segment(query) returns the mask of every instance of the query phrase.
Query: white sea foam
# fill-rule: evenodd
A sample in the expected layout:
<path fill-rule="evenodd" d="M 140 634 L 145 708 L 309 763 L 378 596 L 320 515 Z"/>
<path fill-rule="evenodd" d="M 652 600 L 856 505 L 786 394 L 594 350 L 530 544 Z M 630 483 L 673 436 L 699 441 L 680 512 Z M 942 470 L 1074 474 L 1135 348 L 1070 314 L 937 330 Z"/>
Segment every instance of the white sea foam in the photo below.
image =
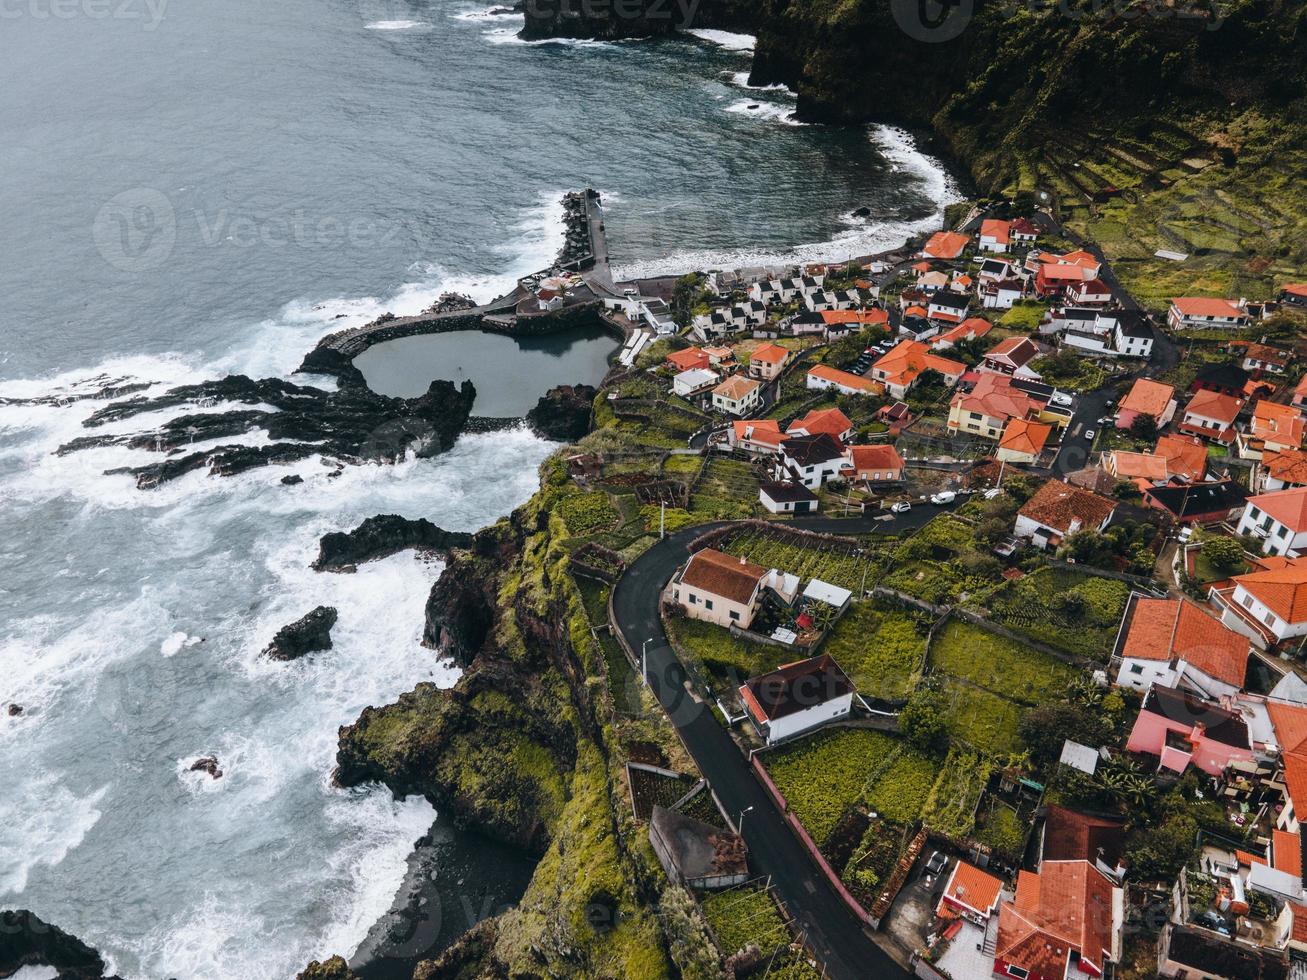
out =
<path fill-rule="evenodd" d="M 378 31 L 429 31 L 433 26 L 428 22 L 408 20 L 387 20 L 373 22 L 366 25 L 364 29 Z"/>
<path fill-rule="evenodd" d="M 910 135 L 897 128 L 878 126 L 869 130 L 869 138 L 876 142 L 893 165 L 919 183 L 922 194 L 935 203 L 934 213 L 917 220 L 897 220 L 857 219 L 845 214 L 840 220 L 844 228 L 828 240 L 772 249 L 745 248 L 712 250 L 681 250 L 660 258 L 626 262 L 614 267 L 615 277 L 626 279 L 681 274 L 685 271 L 846 260 L 853 256 L 876 253 L 896 247 L 915 234 L 938 227 L 945 206 L 963 198 L 961 192 L 942 164 L 919 151 Z"/>
<path fill-rule="evenodd" d="M 44 966 L 29 966 L 20 967 L 12 976 L 12 980 L 58 980 L 58 970 L 52 967 Z"/>
<path fill-rule="evenodd" d="M 478 7 L 462 10 L 452 14 L 452 18 L 456 20 L 473 23 L 501 22 L 511 20 L 524 21 L 523 14 L 512 10 L 501 4 L 489 7 Z"/>
<path fill-rule="evenodd" d="M 756 45 L 756 37 L 751 35 L 712 29 L 691 29 L 687 33 L 727 50 L 745 52 L 753 51 Z"/>
<path fill-rule="evenodd" d="M 80 796 L 65 786 L 54 773 L 29 771 L 19 776 L 23 762 L 18 753 L 6 751 L 6 782 L 9 789 L 22 784 L 27 791 L 16 799 L 0 800 L 0 866 L 0 898 L 20 894 L 26 889 L 29 875 L 39 866 L 57 867 L 70 852 L 79 847 L 85 836 L 101 817 L 99 806 L 108 789 L 104 786 Z"/>
<path fill-rule="evenodd" d="M 528 39 L 520 37 L 518 32 L 521 28 L 501 28 L 483 32 L 483 36 L 489 43 L 500 45 L 549 46 L 598 49 L 616 49 L 619 42 L 593 39 L 564 37 Z"/>
<path fill-rule="evenodd" d="M 767 85 L 753 85 L 749 84 L 750 71 L 739 71 L 722 73 L 729 78 L 731 84 L 737 87 L 753 91 L 768 92 L 778 92 L 785 93 L 792 97 L 797 98 L 797 93 L 786 85 L 778 83 Z"/>
<path fill-rule="evenodd" d="M 794 117 L 794 107 L 760 100 L 740 100 L 724 108 L 726 112 L 745 115 L 770 122 L 778 122 L 792 126 L 801 126 L 805 124 Z"/>

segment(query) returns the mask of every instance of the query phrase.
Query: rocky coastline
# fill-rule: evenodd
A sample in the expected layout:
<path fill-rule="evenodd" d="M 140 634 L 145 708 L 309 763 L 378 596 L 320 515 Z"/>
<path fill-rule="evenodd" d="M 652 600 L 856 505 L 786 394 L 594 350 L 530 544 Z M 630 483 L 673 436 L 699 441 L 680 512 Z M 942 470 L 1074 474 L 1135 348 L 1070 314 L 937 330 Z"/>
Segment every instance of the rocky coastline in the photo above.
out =
<path fill-rule="evenodd" d="M 160 462 L 113 470 L 132 474 L 140 488 L 151 488 L 195 470 L 205 470 L 214 475 L 232 475 L 266 465 L 290 463 L 316 455 L 351 463 L 396 462 L 412 451 L 420 457 L 433 456 L 451 448 L 465 426 L 475 399 L 475 387 L 467 380 L 459 388 L 449 381 L 433 381 L 425 394 L 413 399 L 390 398 L 353 384 L 331 391 L 275 379 L 252 379 L 242 375 L 178 387 L 156 396 L 138 396 L 111 403 L 93 413 L 82 424 L 90 429 L 167 408 L 221 404 L 247 406 L 218 412 L 199 411 L 171 418 L 157 428 L 132 434 L 87 435 L 59 446 L 58 455 L 105 446 L 125 446 L 164 454 Z M 220 442 L 260 431 L 272 442 L 250 446 Z M 190 448 L 197 442 L 219 441 L 214 447 L 196 451 Z"/>
<path fill-rule="evenodd" d="M 28 909 L 0 911 L 0 977 L 10 977 L 26 966 L 44 966 L 56 969 L 60 980 L 122 980 L 117 977 L 106 977 L 107 964 L 95 949 L 54 925 L 44 921 Z"/>
<path fill-rule="evenodd" d="M 423 552 L 445 553 L 454 548 L 470 548 L 475 538 L 471 533 L 446 531 L 424 518 L 414 519 L 388 514 L 368 518 L 349 532 L 329 532 L 320 539 L 318 555 L 311 567 L 318 571 L 354 572 L 360 564 L 380 559 L 410 548 Z"/>

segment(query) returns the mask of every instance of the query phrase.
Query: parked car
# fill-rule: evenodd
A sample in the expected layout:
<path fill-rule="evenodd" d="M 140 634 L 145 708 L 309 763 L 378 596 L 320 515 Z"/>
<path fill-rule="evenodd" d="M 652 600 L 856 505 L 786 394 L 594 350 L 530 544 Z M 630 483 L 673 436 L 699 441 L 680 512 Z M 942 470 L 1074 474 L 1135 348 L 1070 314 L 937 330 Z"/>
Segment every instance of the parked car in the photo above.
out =
<path fill-rule="evenodd" d="M 936 851 L 931 854 L 926 863 L 925 868 L 925 873 L 933 877 L 937 877 L 943 873 L 947 866 L 947 859 L 940 851 Z"/>
<path fill-rule="evenodd" d="M 1069 407 L 1073 405 L 1073 399 L 1071 395 L 1064 393 L 1055 391 L 1052 395 L 1050 400 L 1055 404 L 1064 407 Z"/>
<path fill-rule="evenodd" d="M 893 513 L 900 514 L 909 512 L 911 509 L 911 504 L 906 501 L 895 502 L 889 509 Z"/>
<path fill-rule="evenodd" d="M 930 498 L 931 503 L 937 505 L 942 505 L 954 502 L 958 495 L 953 491 L 942 491 L 932 495 Z"/>
<path fill-rule="evenodd" d="M 1096 435 L 1096 430 L 1092 429 L 1087 429 L 1084 434 L 1085 439 L 1092 442 Z"/>

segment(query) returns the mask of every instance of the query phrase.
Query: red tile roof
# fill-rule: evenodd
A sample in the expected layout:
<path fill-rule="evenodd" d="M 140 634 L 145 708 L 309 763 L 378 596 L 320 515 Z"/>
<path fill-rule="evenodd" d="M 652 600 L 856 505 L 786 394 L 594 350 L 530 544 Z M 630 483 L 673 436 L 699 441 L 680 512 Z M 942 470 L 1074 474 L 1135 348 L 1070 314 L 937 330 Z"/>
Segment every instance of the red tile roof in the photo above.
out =
<path fill-rule="evenodd" d="M 922 342 L 911 340 L 903 340 L 873 364 L 873 369 L 885 372 L 887 382 L 897 385 L 909 385 L 925 370 L 932 369 L 951 377 L 959 377 L 966 371 L 966 365 L 932 354 L 928 345 Z"/>
<path fill-rule="evenodd" d="M 1001 360 L 1019 367 L 1023 366 L 1038 357 L 1041 352 L 1039 346 L 1026 337 L 1014 337 L 1003 340 L 984 355 L 984 360 Z"/>
<path fill-rule="evenodd" d="M 750 355 L 750 362 L 760 362 L 770 364 L 782 364 L 792 355 L 790 350 L 775 344 L 765 343 L 754 349 Z"/>
<path fill-rule="evenodd" d="M 1277 556 L 1268 556 L 1258 559 L 1263 569 L 1234 577 L 1232 581 L 1250 593 L 1283 620 L 1290 623 L 1301 623 L 1307 620 L 1307 557 L 1297 558 L 1285 558 Z"/>
<path fill-rule="evenodd" d="M 944 259 L 954 259 L 961 255 L 970 240 L 968 235 L 960 233 L 941 231 L 931 236 L 923 249 L 924 254 L 930 257 Z"/>
<path fill-rule="evenodd" d="M 1272 847 L 1272 866 L 1301 880 L 1303 867 L 1302 863 L 1301 840 L 1298 832 L 1293 833 L 1273 828 Z"/>
<path fill-rule="evenodd" d="M 733 421 L 734 437 L 736 441 L 746 440 L 779 448 L 783 437 L 777 420 L 771 419 Z"/>
<path fill-rule="evenodd" d="M 1037 456 L 1041 453 L 1053 429 L 1051 424 L 1015 418 L 1008 420 L 999 443 L 1000 449 Z"/>
<path fill-rule="evenodd" d="M 1305 431 L 1305 424 L 1301 415 L 1292 406 L 1260 400 L 1254 405 L 1252 424 L 1252 433 L 1257 438 L 1296 448 L 1302 444 Z"/>
<path fill-rule="evenodd" d="M 740 689 L 754 718 L 759 724 L 791 715 L 847 695 L 854 691 L 854 686 L 845 673 L 829 654 L 785 665 L 775 671 L 750 679 Z"/>
<path fill-rule="evenodd" d="M 1284 767 L 1285 783 L 1296 814 L 1301 813 L 1307 814 L 1307 707 L 1275 701 L 1267 701 L 1267 708 L 1281 752 L 1281 759 Z"/>
<path fill-rule="evenodd" d="M 1175 388 L 1170 385 L 1144 378 L 1136 379 L 1128 394 L 1120 401 L 1119 410 L 1128 411 L 1159 417 L 1163 415 L 1175 396 Z"/>
<path fill-rule="evenodd" d="M 1307 488 L 1290 488 L 1248 498 L 1248 504 L 1255 506 L 1295 533 L 1307 530 Z"/>
<path fill-rule="evenodd" d="M 1138 478 L 1150 481 L 1165 481 L 1170 475 L 1166 459 L 1159 455 L 1116 450 L 1110 454 L 1108 469 L 1121 479 L 1131 479 Z"/>
<path fill-rule="evenodd" d="M 997 903 L 1003 886 L 1003 880 L 964 861 L 957 861 L 941 895 L 940 909 L 944 907 L 944 902 L 949 901 L 963 905 L 983 915 L 988 915 Z"/>
<path fill-rule="evenodd" d="M 831 310 L 823 311 L 819 314 L 825 324 L 838 324 L 855 323 L 872 325 L 879 324 L 887 324 L 889 317 L 888 311 L 879 308 L 864 310 Z"/>
<path fill-rule="evenodd" d="M 811 411 L 791 424 L 787 430 L 787 434 L 801 434 L 816 435 L 824 433 L 839 438 L 852 427 L 852 423 L 839 408 L 829 408 Z"/>
<path fill-rule="evenodd" d="M 1000 219 L 986 219 L 981 223 L 980 236 L 994 238 L 997 243 L 1005 245 L 1009 244 L 1011 223 Z"/>
<path fill-rule="evenodd" d="M 1264 453 L 1261 464 L 1269 476 L 1286 483 L 1301 485 L 1307 485 L 1307 452 L 1295 449 L 1269 450 Z"/>
<path fill-rule="evenodd" d="M 737 558 L 713 549 L 705 549 L 693 554 L 681 578 L 681 582 L 737 603 L 746 604 L 752 599 L 759 582 L 767 574 L 767 570 L 742 558 Z"/>
<path fill-rule="evenodd" d="M 878 393 L 883 391 L 883 386 L 878 383 L 864 377 L 848 372 L 839 370 L 826 365 L 817 365 L 808 370 L 808 375 L 843 387 L 871 393 Z"/>
<path fill-rule="evenodd" d="M 1244 315 L 1244 311 L 1239 308 L 1236 303 L 1228 299 L 1200 297 L 1178 297 L 1171 300 L 1172 304 L 1183 316 L 1198 317 L 1228 317 Z"/>
<path fill-rule="evenodd" d="M 684 371 L 706 366 L 709 362 L 709 358 L 705 351 L 697 347 L 691 347 L 686 349 L 672 352 L 666 356 L 666 362 L 679 371 Z"/>
<path fill-rule="evenodd" d="M 1070 534 L 1072 522 L 1079 521 L 1078 529 L 1097 530 L 1114 513 L 1116 503 L 1091 492 L 1054 480 L 1048 480 L 1021 508 L 1018 513 L 1046 527 Z"/>
<path fill-rule="evenodd" d="M 881 471 L 902 469 L 904 462 L 894 446 L 882 444 L 878 445 L 859 445 L 851 447 L 852 468 L 857 472 L 870 471 Z"/>
<path fill-rule="evenodd" d="M 1200 480 L 1206 473 L 1207 453 L 1205 445 L 1195 437 L 1168 434 L 1159 436 L 1155 450 L 1156 454 L 1166 459 L 1169 474 L 1183 476 L 1192 481 Z"/>
<path fill-rule="evenodd" d="M 1025 871 L 1019 872 L 1015 902 L 1001 907 L 995 959 L 1044 976 L 1061 978 L 1065 974 L 1070 952 L 1074 950 L 1100 973 L 1112 949 L 1113 917 L 1112 885 L 1104 875 L 1085 861 L 1046 862 L 1038 874 Z"/>
<path fill-rule="evenodd" d="M 1185 409 L 1186 414 L 1192 414 L 1227 425 L 1233 424 L 1242 407 L 1242 401 L 1235 397 L 1207 389 L 1202 389 L 1193 396 Z"/>
<path fill-rule="evenodd" d="M 1002 420 L 1026 417 L 1039 409 L 1041 403 L 1013 385 L 1010 377 L 986 372 L 977 375 L 977 379 L 971 391 L 957 393 L 951 401 L 951 407 L 956 407 L 966 411 L 978 413 L 989 418 Z"/>
<path fill-rule="evenodd" d="M 1190 601 L 1182 599 L 1154 599 L 1141 597 L 1134 600 L 1128 613 L 1129 625 L 1121 655 L 1131 659 L 1171 662 L 1182 660 L 1208 676 L 1239 689 L 1243 689 L 1249 656 L 1249 642 L 1247 638 L 1223 625 L 1219 620 Z"/>

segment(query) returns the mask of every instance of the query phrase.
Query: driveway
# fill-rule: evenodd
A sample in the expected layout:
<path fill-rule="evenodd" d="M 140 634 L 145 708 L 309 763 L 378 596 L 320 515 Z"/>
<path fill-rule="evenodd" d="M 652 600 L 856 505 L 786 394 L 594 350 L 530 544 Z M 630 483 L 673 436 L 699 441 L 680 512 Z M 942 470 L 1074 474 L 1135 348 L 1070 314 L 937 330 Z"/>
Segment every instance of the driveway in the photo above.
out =
<path fill-rule="evenodd" d="M 659 614 L 660 593 L 688 555 L 687 544 L 718 524 L 684 529 L 657 544 L 631 564 L 613 589 L 612 604 L 615 626 L 638 656 L 648 639 L 646 662 L 651 689 L 731 819 L 737 825 L 744 810 L 743 832 L 755 871 L 768 875 L 830 977 L 850 980 L 871 977 L 895 980 L 909 976 L 864 930 L 864 926 L 820 872 L 754 774 L 745 757 L 708 707 L 687 692 L 688 675 L 670 648 Z M 813 530 L 859 525 L 864 531 L 889 525 L 864 519 L 853 521 L 817 519 L 800 525 Z M 916 518 L 917 510 L 903 517 Z"/>

